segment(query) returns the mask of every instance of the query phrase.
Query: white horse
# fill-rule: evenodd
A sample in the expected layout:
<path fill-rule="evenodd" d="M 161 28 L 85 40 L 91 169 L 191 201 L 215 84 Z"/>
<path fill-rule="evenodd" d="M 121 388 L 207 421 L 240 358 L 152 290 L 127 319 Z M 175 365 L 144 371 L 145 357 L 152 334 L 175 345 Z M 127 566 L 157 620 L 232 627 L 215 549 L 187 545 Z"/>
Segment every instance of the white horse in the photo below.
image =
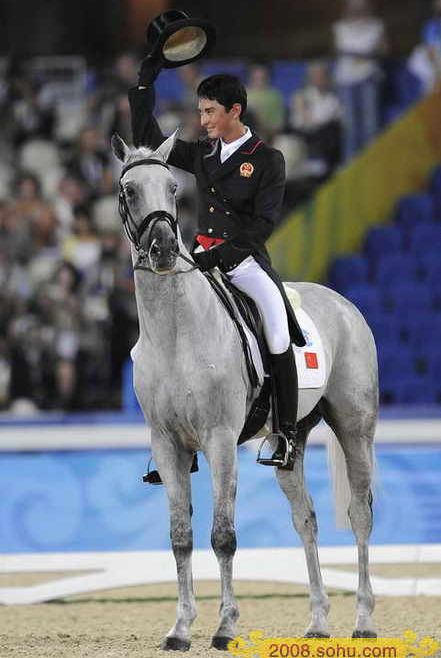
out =
<path fill-rule="evenodd" d="M 211 541 L 219 563 L 221 580 L 221 600 L 219 625 L 212 639 L 212 647 L 224 650 L 236 633 L 235 627 L 239 614 L 233 591 L 232 567 L 236 544 L 234 521 L 237 474 L 237 441 L 256 392 L 250 384 L 238 332 L 206 278 L 194 265 L 181 239 L 177 222 L 175 197 L 176 183 L 166 163 L 175 141 L 176 132 L 154 152 L 146 148 L 129 148 L 117 134 L 112 139 L 113 152 L 124 163 L 120 180 L 120 207 L 125 227 L 131 241 L 140 334 L 132 353 L 134 361 L 134 385 L 139 402 L 151 426 L 152 451 L 169 500 L 172 547 L 177 564 L 178 598 L 176 622 L 167 634 L 162 649 L 189 650 L 191 640 L 190 627 L 196 616 L 191 561 L 193 543 L 190 469 L 194 453 L 202 450 L 210 466 L 214 496 L 214 514 Z M 322 417 L 334 431 L 344 454 L 350 489 L 349 517 L 358 547 L 359 579 L 354 637 L 376 637 L 371 616 L 374 606 L 368 563 L 368 540 L 372 529 L 371 484 L 373 465 L 373 442 L 378 406 L 378 383 L 376 350 L 372 335 L 359 310 L 338 294 L 316 283 L 288 284 L 301 294 L 304 308 L 314 321 L 321 335 L 326 357 L 327 377 L 323 388 L 300 391 L 298 410 L 299 430 L 294 471 L 276 470 L 277 479 L 291 506 L 293 524 L 304 545 L 310 584 L 311 621 L 305 633 L 309 637 L 329 637 L 327 618 L 329 604 L 321 576 L 316 542 L 317 524 L 311 499 L 305 488 L 303 472 L 303 454 L 308 434 Z M 338 473 L 339 478 L 346 477 L 343 460 L 343 470 Z"/>

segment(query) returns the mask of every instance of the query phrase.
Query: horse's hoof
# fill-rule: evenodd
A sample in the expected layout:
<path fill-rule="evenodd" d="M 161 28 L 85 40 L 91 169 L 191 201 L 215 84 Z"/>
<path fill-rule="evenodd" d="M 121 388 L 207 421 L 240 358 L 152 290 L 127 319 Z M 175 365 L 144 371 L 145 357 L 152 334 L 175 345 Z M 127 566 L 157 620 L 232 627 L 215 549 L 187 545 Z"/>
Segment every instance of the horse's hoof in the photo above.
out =
<path fill-rule="evenodd" d="M 211 648 L 214 648 L 218 650 L 222 650 L 224 651 L 228 650 L 228 646 L 229 644 L 233 639 L 234 638 L 223 636 L 213 636 L 211 644 Z"/>
<path fill-rule="evenodd" d="M 181 639 L 176 637 L 166 637 L 161 646 L 161 649 L 166 651 L 170 650 L 177 651 L 188 651 L 190 648 L 190 641 Z"/>
<path fill-rule="evenodd" d="M 368 631 L 370 630 L 364 631 L 358 630 L 354 630 L 352 637 L 353 639 L 360 638 L 377 638 L 377 633 L 374 631 Z"/>
<path fill-rule="evenodd" d="M 328 633 L 324 633 L 320 632 L 310 631 L 311 632 L 307 632 L 304 636 L 306 638 L 318 638 L 325 639 L 330 638 L 330 634 Z"/>

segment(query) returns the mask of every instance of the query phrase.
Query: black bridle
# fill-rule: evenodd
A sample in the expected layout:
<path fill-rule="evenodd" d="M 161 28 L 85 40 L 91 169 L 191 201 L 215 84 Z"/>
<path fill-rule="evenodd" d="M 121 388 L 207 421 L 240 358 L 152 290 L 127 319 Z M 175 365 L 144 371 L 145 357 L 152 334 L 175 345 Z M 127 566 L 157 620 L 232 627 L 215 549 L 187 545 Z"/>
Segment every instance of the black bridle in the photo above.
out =
<path fill-rule="evenodd" d="M 141 238 L 148 229 L 153 230 L 156 224 L 161 221 L 167 222 L 172 230 L 177 241 L 178 239 L 178 219 L 168 212 L 163 210 L 159 210 L 153 211 L 143 218 L 142 221 L 138 227 L 131 215 L 126 198 L 122 182 L 124 175 L 131 169 L 137 166 L 146 165 L 158 165 L 164 167 L 169 171 L 169 166 L 164 162 L 160 160 L 152 158 L 145 158 L 127 165 L 122 169 L 119 181 L 119 211 L 125 232 L 128 238 L 133 245 L 137 253 L 138 259 L 135 264 L 134 269 L 144 270 L 156 273 L 153 269 L 141 264 L 147 259 L 149 255 L 141 245 Z M 189 272 L 199 267 L 196 264 L 178 251 L 177 255 L 187 262 L 193 265 L 191 269 L 180 272 L 174 272 L 174 274 Z"/>

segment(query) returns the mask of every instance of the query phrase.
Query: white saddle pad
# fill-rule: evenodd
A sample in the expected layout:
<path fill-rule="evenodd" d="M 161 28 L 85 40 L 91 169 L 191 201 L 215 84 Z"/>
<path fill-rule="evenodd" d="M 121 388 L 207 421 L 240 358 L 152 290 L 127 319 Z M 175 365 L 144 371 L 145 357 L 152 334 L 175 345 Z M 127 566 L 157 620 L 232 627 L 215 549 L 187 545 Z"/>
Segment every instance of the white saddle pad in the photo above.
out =
<path fill-rule="evenodd" d="M 325 356 L 322 341 L 316 326 L 304 309 L 296 307 L 295 311 L 297 319 L 305 337 L 306 345 L 302 347 L 293 346 L 296 361 L 298 376 L 299 389 L 307 389 L 320 388 L 325 384 L 326 378 L 326 367 Z M 245 324 L 242 322 L 248 339 L 254 364 L 261 384 L 263 383 L 264 375 L 264 370 L 262 360 L 255 337 Z"/>
<path fill-rule="evenodd" d="M 293 346 L 295 355 L 298 374 L 299 388 L 303 389 L 314 388 L 320 388 L 325 384 L 326 378 L 326 366 L 324 350 L 321 338 L 316 326 L 310 317 L 303 308 L 298 308 L 295 312 L 298 321 L 306 340 L 306 345 L 302 347 Z"/>

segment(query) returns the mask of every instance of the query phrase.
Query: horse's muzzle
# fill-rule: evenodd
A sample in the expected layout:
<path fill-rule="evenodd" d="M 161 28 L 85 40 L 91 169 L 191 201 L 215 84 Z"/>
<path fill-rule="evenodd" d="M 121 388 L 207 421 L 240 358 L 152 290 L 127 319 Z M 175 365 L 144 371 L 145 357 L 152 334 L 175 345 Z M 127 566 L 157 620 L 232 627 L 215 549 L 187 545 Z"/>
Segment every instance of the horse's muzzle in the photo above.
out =
<path fill-rule="evenodd" d="M 157 239 L 153 239 L 148 251 L 148 255 L 151 269 L 159 274 L 166 274 L 170 272 L 175 268 L 177 259 L 179 254 L 179 250 L 178 241 L 174 237 L 162 243 Z"/>

